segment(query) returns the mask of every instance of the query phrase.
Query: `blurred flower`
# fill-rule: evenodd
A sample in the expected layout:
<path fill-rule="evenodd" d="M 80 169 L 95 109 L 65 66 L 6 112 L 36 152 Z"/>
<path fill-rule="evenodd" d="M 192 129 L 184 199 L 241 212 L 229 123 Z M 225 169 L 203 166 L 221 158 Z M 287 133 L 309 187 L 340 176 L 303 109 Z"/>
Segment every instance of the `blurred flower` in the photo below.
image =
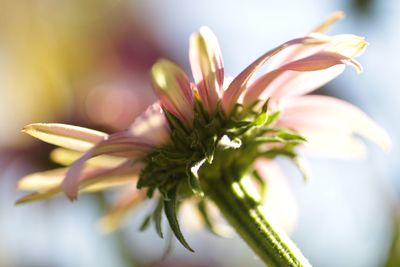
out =
<path fill-rule="evenodd" d="M 145 223 L 152 218 L 155 222 L 157 232 L 162 236 L 160 213 L 164 210 L 170 226 L 181 243 L 188 249 L 192 250 L 181 234 L 175 213 L 183 199 L 198 199 L 199 209 L 207 223 L 208 216 L 202 198 L 213 190 L 208 187 L 223 176 L 236 177 L 227 190 L 233 190 L 238 198 L 246 199 L 241 187 L 250 193 L 252 185 L 257 184 L 251 201 L 259 201 L 260 189 L 264 188 L 268 176 L 275 176 L 269 180 L 282 179 L 272 160 L 278 156 L 289 157 L 299 164 L 298 156 L 295 149 L 305 143 L 326 151 L 326 147 L 317 142 L 312 135 L 318 135 L 324 142 L 343 149 L 339 155 L 352 155 L 354 147 L 348 148 L 348 140 L 354 141 L 352 133 L 360 134 L 388 149 L 390 142 L 385 132 L 357 108 L 337 99 L 321 96 L 303 96 L 339 75 L 347 64 L 361 72 L 361 65 L 353 58 L 362 54 L 367 46 L 364 39 L 354 35 L 342 35 L 328 36 L 320 33 L 342 15 L 336 14 L 309 34 L 289 41 L 264 54 L 229 82 L 225 81 L 222 57 L 216 37 L 208 28 L 203 27 L 191 36 L 189 55 L 195 84 L 191 83 L 184 71 L 174 63 L 162 58 L 152 66 L 152 81 L 159 100 L 138 117 L 128 129 L 111 135 L 79 127 L 59 124 L 34 124 L 24 127 L 25 132 L 44 141 L 64 148 L 53 151 L 52 157 L 55 161 L 67 165 L 72 164 L 69 168 L 31 175 L 24 178 L 17 184 L 20 189 L 38 191 L 18 200 L 19 203 L 45 198 L 63 190 L 71 200 L 76 199 L 79 190 L 97 190 L 116 185 L 137 183 L 137 188 L 128 190 L 119 201 L 110 220 L 119 222 L 121 214 L 146 197 L 138 189 L 144 189 L 147 196 L 158 199 L 157 206 Z M 273 56 L 277 58 L 268 71 L 253 82 L 249 82 L 256 71 Z M 247 183 L 246 176 L 252 177 L 251 182 Z"/>

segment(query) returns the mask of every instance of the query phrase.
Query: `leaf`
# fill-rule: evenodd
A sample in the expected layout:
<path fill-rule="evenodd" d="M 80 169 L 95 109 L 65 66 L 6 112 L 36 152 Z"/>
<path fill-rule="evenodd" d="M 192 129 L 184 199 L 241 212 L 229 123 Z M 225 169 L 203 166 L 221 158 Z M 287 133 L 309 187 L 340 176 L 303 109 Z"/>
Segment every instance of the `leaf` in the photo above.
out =
<path fill-rule="evenodd" d="M 82 152 L 86 151 L 91 148 L 97 143 L 106 139 L 109 136 L 105 133 L 86 128 L 64 124 L 54 123 L 36 123 L 34 124 L 30 124 L 26 126 L 22 129 L 22 132 L 26 133 L 43 141 L 54 145 Z"/>
<path fill-rule="evenodd" d="M 180 229 L 176 214 L 177 210 L 177 202 L 176 198 L 177 192 L 177 187 L 172 188 L 168 193 L 169 200 L 164 200 L 164 210 L 170 226 L 176 237 L 183 246 L 187 249 L 192 252 L 194 252 L 194 251 L 189 245 L 186 241 Z"/>
<path fill-rule="evenodd" d="M 162 225 L 162 218 L 163 202 L 164 202 L 162 198 L 161 197 L 153 213 L 152 218 L 155 224 L 155 228 L 157 233 L 160 237 L 161 238 L 163 238 Z"/>

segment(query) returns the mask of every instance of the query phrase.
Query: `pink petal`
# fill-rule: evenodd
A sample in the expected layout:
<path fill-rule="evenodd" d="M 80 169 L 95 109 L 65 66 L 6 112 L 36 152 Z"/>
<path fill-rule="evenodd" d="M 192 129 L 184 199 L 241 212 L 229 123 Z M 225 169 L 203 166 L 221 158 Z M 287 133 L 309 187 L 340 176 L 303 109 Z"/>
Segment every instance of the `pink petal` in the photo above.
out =
<path fill-rule="evenodd" d="M 189 79 L 181 68 L 172 62 L 165 59 L 161 59 L 154 64 L 152 68 L 151 74 L 154 88 L 160 99 L 160 102 L 163 107 L 174 115 L 186 125 L 190 128 L 192 126 L 194 113 L 193 108 L 194 104 L 193 99 L 193 95 Z"/>
<path fill-rule="evenodd" d="M 259 99 L 266 99 L 270 97 L 274 99 L 278 99 L 289 94 L 303 94 L 305 90 L 309 90 L 314 86 L 329 81 L 338 75 L 343 69 L 344 64 L 350 64 L 360 71 L 362 67 L 356 61 L 340 54 L 322 51 L 308 57 L 293 61 L 265 74 L 256 80 L 249 88 L 246 92 L 243 102 L 244 106 L 249 106 Z M 288 81 L 291 87 L 283 86 L 270 86 L 276 80 L 284 74 L 287 74 L 279 81 Z M 294 72 L 308 73 L 307 80 L 301 79 L 301 76 Z M 288 74 L 287 73 L 289 71 L 295 71 Z M 330 68 L 335 66 L 335 69 Z M 295 79 L 300 77 L 300 80 Z M 283 80 L 285 78 L 288 80 Z M 285 89 L 289 91 L 288 93 Z"/>
<path fill-rule="evenodd" d="M 309 36 L 305 37 L 291 40 L 269 51 L 260 57 L 245 69 L 237 76 L 234 79 L 230 84 L 226 91 L 224 92 L 222 100 L 222 107 L 225 114 L 229 114 L 232 110 L 234 106 L 239 98 L 241 94 L 246 88 L 248 82 L 255 72 L 268 60 L 275 55 L 279 53 L 285 49 L 294 45 L 299 45 L 299 44 L 312 47 L 316 45 L 320 45 L 322 41 Z"/>
<path fill-rule="evenodd" d="M 199 94 L 205 109 L 211 114 L 215 111 L 221 94 L 224 80 L 224 73 L 222 56 L 217 39 L 210 29 L 206 27 L 202 27 L 198 33 L 193 33 L 190 39 L 189 55 L 193 76 L 198 88 Z"/>
<path fill-rule="evenodd" d="M 118 166 L 110 169 L 92 168 L 84 170 L 80 175 L 79 182 L 79 191 L 96 191 L 111 187 L 129 183 L 134 183 L 143 165 L 137 164 L 133 165 L 129 160 Z M 39 173 L 31 174 L 21 179 L 17 184 L 19 189 L 26 190 L 37 190 L 37 192 L 32 193 L 18 200 L 17 204 L 45 199 L 53 196 L 61 192 L 61 184 L 66 172 L 66 169 L 57 169 Z"/>
<path fill-rule="evenodd" d="M 55 123 L 33 123 L 35 124 L 30 124 L 24 127 L 22 131 L 45 142 L 66 148 L 78 151 L 85 151 L 92 147 L 94 144 L 99 142 L 107 138 L 107 134 L 99 131 L 71 125 Z"/>
<path fill-rule="evenodd" d="M 85 162 L 91 158 L 101 155 L 106 154 L 111 155 L 128 157 L 133 159 L 143 157 L 147 154 L 148 151 L 154 148 L 151 145 L 143 143 L 139 141 L 128 132 L 122 132 L 111 135 L 108 139 L 101 142 L 96 145 L 91 149 L 81 156 L 78 160 L 73 163 L 69 169 L 63 182 L 62 187 L 67 196 L 72 200 L 76 199 L 79 186 L 80 173 L 81 173 L 85 165 Z"/>
<path fill-rule="evenodd" d="M 316 129 L 311 127 L 307 129 L 304 125 L 300 133 L 308 140 L 303 146 L 299 147 L 298 152 L 306 155 L 310 157 L 321 157 L 326 158 L 347 160 L 356 159 L 364 159 L 367 155 L 367 150 L 365 144 L 357 138 L 350 134 L 336 129 L 328 129 L 320 128 Z"/>
<path fill-rule="evenodd" d="M 291 47 L 287 49 L 275 57 L 268 68 L 269 70 L 277 68 L 282 65 L 294 60 L 304 57 L 308 56 L 322 49 L 325 46 L 317 46 L 313 49 L 309 49 L 305 47 L 297 46 L 295 47 Z M 336 11 L 329 16 L 321 23 L 310 32 L 306 35 L 308 35 L 316 37 L 315 33 L 316 34 L 325 32 L 329 27 L 345 16 L 344 12 L 340 11 Z M 319 34 L 319 36 L 326 38 L 337 38 L 335 37 L 329 37 L 325 35 Z"/>
<path fill-rule="evenodd" d="M 390 138 L 384 129 L 379 126 L 362 111 L 358 108 L 344 101 L 332 97 L 313 95 L 309 95 L 288 99 L 281 103 L 282 114 L 279 120 L 279 124 L 285 127 L 289 127 L 303 133 L 316 133 L 320 132 L 326 135 L 328 141 L 335 142 L 335 136 L 339 136 L 357 134 L 369 139 L 377 144 L 386 151 L 390 150 L 391 144 Z M 335 134 L 327 136 L 330 131 Z"/>
<path fill-rule="evenodd" d="M 164 112 L 160 106 L 159 102 L 157 102 L 147 108 L 148 109 L 135 119 L 135 120 L 130 126 L 128 131 L 134 136 L 139 139 L 146 143 L 156 147 L 164 144 L 169 141 L 170 137 L 170 130 Z"/>

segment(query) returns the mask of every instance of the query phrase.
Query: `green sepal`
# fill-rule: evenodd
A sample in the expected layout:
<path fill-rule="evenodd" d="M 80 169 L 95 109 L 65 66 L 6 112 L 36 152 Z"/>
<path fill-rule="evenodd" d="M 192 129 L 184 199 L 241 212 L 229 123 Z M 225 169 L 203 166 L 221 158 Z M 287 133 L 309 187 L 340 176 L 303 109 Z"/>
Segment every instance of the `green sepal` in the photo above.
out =
<path fill-rule="evenodd" d="M 285 141 L 284 139 L 280 138 L 277 136 L 259 136 L 261 137 L 256 137 L 253 142 L 260 143 L 284 143 Z"/>
<path fill-rule="evenodd" d="M 217 145 L 223 149 L 231 149 L 229 148 L 237 149 L 241 147 L 242 143 L 241 139 L 234 137 L 236 138 L 231 139 L 228 135 L 224 135 L 219 141 Z"/>
<path fill-rule="evenodd" d="M 253 126 L 258 127 L 260 127 L 264 125 L 268 120 L 268 116 L 267 112 L 262 112 L 256 116 L 253 122 Z"/>
<path fill-rule="evenodd" d="M 198 195 L 203 196 L 204 194 L 199 181 L 198 171 L 203 164 L 207 160 L 205 159 L 200 160 L 200 161 L 188 164 L 187 167 L 186 172 L 188 180 L 189 187 L 190 187 L 193 193 Z"/>
<path fill-rule="evenodd" d="M 266 122 L 265 121 L 265 126 L 267 126 L 271 124 L 277 120 L 280 114 L 280 112 L 278 111 L 276 112 L 272 113 L 274 114 L 269 115 Z"/>
<path fill-rule="evenodd" d="M 163 110 L 168 122 L 171 129 L 171 130 L 175 130 L 179 131 L 183 133 L 187 133 L 187 129 L 186 128 L 179 119 L 175 117 L 172 113 L 165 109 L 163 109 Z"/>
<path fill-rule="evenodd" d="M 152 215 L 152 219 L 154 222 L 156 233 L 160 236 L 158 237 L 163 238 L 162 225 L 162 218 L 163 204 L 164 202 L 162 198 L 160 198 L 156 207 Z"/>
<path fill-rule="evenodd" d="M 264 103 L 261 109 L 263 113 L 266 113 L 268 110 L 270 98 L 268 98 Z"/>
<path fill-rule="evenodd" d="M 218 137 L 215 135 L 208 139 L 207 140 L 204 148 L 204 152 L 207 159 L 207 162 L 211 164 L 213 162 L 215 150 L 216 149 L 217 141 Z"/>
<path fill-rule="evenodd" d="M 304 137 L 297 133 L 292 131 L 285 130 L 280 130 L 276 136 L 286 141 L 297 142 L 305 142 L 307 141 Z"/>
<path fill-rule="evenodd" d="M 259 186 L 259 192 L 261 199 L 264 199 L 266 195 L 267 191 L 267 185 L 265 179 L 262 178 L 260 174 L 259 174 L 257 170 L 253 170 L 252 175 L 253 179 L 256 181 Z"/>
<path fill-rule="evenodd" d="M 198 203 L 198 210 L 203 220 L 207 230 L 209 231 L 216 236 L 226 238 L 231 236 L 226 232 L 228 231 L 224 231 L 213 222 L 209 215 L 205 200 L 203 200 Z"/>
<path fill-rule="evenodd" d="M 179 223 L 178 222 L 176 213 L 177 211 L 177 198 L 176 200 L 177 193 L 177 189 L 176 187 L 169 191 L 168 194 L 169 200 L 165 199 L 164 202 L 164 209 L 167 219 L 172 230 L 174 234 L 181 244 L 187 249 L 192 252 L 194 252 L 194 251 L 187 242 L 184 237 L 180 229 Z"/>
<path fill-rule="evenodd" d="M 285 146 L 286 147 L 280 148 L 271 149 L 267 151 L 261 152 L 259 156 L 264 157 L 270 159 L 276 158 L 278 156 L 284 156 L 288 157 L 292 159 L 295 157 L 296 157 L 296 153 L 292 149 Z"/>
<path fill-rule="evenodd" d="M 144 231 L 145 230 L 149 227 L 151 221 L 152 215 L 153 214 L 148 214 L 143 220 L 139 228 L 140 231 Z"/>
<path fill-rule="evenodd" d="M 162 261 L 163 260 L 171 253 L 173 246 L 173 233 L 171 229 L 169 228 L 168 228 L 165 241 L 165 245 L 162 257 Z"/>
<path fill-rule="evenodd" d="M 297 156 L 292 159 L 292 160 L 295 165 L 301 174 L 305 182 L 308 182 L 310 178 L 310 174 L 308 169 L 304 164 L 303 159 L 298 156 Z"/>

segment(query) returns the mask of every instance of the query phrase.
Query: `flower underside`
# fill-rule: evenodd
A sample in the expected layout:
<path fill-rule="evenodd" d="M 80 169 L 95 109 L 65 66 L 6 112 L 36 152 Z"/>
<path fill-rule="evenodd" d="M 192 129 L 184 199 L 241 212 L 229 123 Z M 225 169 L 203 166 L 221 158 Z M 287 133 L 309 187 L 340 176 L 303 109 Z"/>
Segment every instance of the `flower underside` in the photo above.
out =
<path fill-rule="evenodd" d="M 213 202 L 226 220 L 268 266 L 287 266 L 300 267 L 311 266 L 292 241 L 279 229 L 262 209 L 267 178 L 282 178 L 273 166 L 273 159 L 278 156 L 289 158 L 307 179 L 307 170 L 296 152 L 343 158 L 357 158 L 365 154 L 365 146 L 354 136 L 361 136 L 371 140 L 386 150 L 390 149 L 391 142 L 386 132 L 358 108 L 344 101 L 327 96 L 307 95 L 336 77 L 344 71 L 346 65 L 352 66 L 359 73 L 363 68 L 355 59 L 365 51 L 367 43 L 363 38 L 352 34 L 326 35 L 321 32 L 344 15 L 338 11 L 307 35 L 290 40 L 263 54 L 230 81 L 225 77 L 222 57 L 217 39 L 210 29 L 203 27 L 190 37 L 189 57 L 194 83 L 178 65 L 166 59 L 161 59 L 154 64 L 151 70 L 152 83 L 159 100 L 142 113 L 126 130 L 109 135 L 105 133 L 70 125 L 38 123 L 26 126 L 23 131 L 39 139 L 57 146 L 51 157 L 56 162 L 69 167 L 26 176 L 17 183 L 20 189 L 37 191 L 19 199 L 17 204 L 43 199 L 64 191 L 70 200 L 76 200 L 79 191 L 93 191 L 119 185 L 130 185 L 110 212 L 102 221 L 114 229 L 129 210 L 146 197 L 154 199 L 156 205 L 144 220 L 141 229 L 146 229 L 152 221 L 159 236 L 163 237 L 162 220 L 164 212 L 172 231 L 184 247 L 193 251 L 181 233 L 177 213 L 183 203 L 194 203 L 206 227 L 216 234 L 224 234 L 213 220 L 208 200 Z M 268 60 L 268 71 L 258 77 L 253 77 Z"/>
<path fill-rule="evenodd" d="M 171 131 L 171 138 L 168 144 L 150 153 L 145 160 L 145 166 L 140 175 L 137 185 L 138 189 L 147 188 L 147 197 L 152 198 L 156 190 L 160 191 L 159 203 L 150 217 L 161 220 L 162 216 L 156 214 L 162 212 L 163 207 L 170 225 L 177 238 L 187 249 L 192 250 L 184 239 L 177 222 L 176 212 L 183 198 L 198 197 L 200 202 L 199 207 L 200 213 L 207 217 L 207 211 L 202 203 L 204 195 L 202 185 L 205 179 L 220 179 L 222 172 L 238 179 L 249 174 L 256 179 L 260 189 L 265 188 L 264 182 L 252 167 L 256 159 L 262 157 L 271 159 L 281 155 L 295 160 L 297 156 L 294 149 L 297 145 L 306 141 L 303 137 L 294 131 L 273 127 L 274 123 L 279 116 L 279 112 L 269 112 L 268 107 L 268 101 L 264 102 L 262 109 L 258 112 L 250 108 L 244 109 L 240 104 L 236 105 L 234 110 L 228 117 L 218 107 L 215 115 L 210 116 L 204 109 L 199 100 L 195 102 L 193 128 L 189 130 L 173 115 L 164 109 Z M 156 227 L 161 222 L 155 222 Z"/>

